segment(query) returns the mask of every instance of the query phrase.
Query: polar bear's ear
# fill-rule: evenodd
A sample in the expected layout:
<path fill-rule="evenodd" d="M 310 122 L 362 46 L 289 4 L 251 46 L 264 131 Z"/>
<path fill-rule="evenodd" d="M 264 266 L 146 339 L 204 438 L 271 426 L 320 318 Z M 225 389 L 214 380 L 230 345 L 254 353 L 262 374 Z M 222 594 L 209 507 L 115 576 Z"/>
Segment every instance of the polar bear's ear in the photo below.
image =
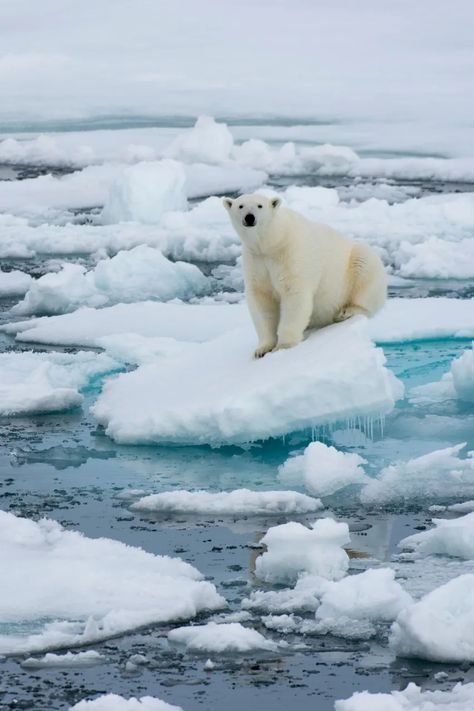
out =
<path fill-rule="evenodd" d="M 273 209 L 277 209 L 281 204 L 281 202 L 282 202 L 280 198 L 273 198 L 272 200 L 271 198 L 270 204 Z"/>
<path fill-rule="evenodd" d="M 233 200 L 227 197 L 224 197 L 223 199 L 223 203 L 226 209 L 229 210 L 231 209 L 233 202 Z"/>

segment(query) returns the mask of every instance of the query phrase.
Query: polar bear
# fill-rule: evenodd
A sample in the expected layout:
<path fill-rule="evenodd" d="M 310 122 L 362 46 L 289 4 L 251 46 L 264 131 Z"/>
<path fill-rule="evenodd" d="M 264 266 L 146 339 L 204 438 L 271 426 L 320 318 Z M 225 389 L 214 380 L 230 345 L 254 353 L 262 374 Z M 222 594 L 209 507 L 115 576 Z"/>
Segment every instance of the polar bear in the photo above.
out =
<path fill-rule="evenodd" d="M 249 194 L 233 199 L 225 197 L 223 202 L 243 246 L 243 265 L 247 302 L 259 339 L 254 355 L 258 359 L 271 351 L 292 347 L 301 342 L 306 328 L 318 328 L 347 319 L 356 314 L 371 316 L 382 307 L 386 299 L 387 287 L 385 270 L 379 257 L 367 244 L 353 241 L 326 225 L 314 223 L 292 210 L 282 207 L 279 197 L 267 198 L 258 194 Z"/>

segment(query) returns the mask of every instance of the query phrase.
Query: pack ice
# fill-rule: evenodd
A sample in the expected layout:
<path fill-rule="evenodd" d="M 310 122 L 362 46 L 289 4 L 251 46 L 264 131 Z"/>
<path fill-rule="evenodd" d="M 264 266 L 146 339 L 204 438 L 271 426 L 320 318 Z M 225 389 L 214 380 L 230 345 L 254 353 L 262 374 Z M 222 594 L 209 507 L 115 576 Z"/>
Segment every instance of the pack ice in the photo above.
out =
<path fill-rule="evenodd" d="M 378 711 L 382 709 L 390 711 L 471 711 L 474 707 L 474 683 L 463 684 L 457 683 L 451 691 L 424 691 L 414 683 L 410 683 L 405 690 L 388 693 L 373 693 L 366 691 L 354 693 L 349 699 L 336 701 L 335 706 L 335 711 Z"/>
<path fill-rule="evenodd" d="M 363 327 L 357 321 L 335 325 L 314 333 L 296 348 L 271 354 L 258 362 L 251 358 L 255 337 L 250 325 L 201 344 L 183 343 L 182 351 L 140 367 L 132 373 L 120 376 L 107 384 L 92 410 L 96 418 L 106 429 L 107 434 L 120 443 L 139 444 L 151 443 L 198 444 L 243 444 L 361 415 L 369 417 L 382 415 L 391 410 L 396 399 L 402 395 L 402 386 L 385 366 L 384 355 L 363 332 Z"/>
<path fill-rule="evenodd" d="M 82 700 L 69 709 L 72 711 L 183 711 L 180 707 L 169 704 L 155 697 L 148 696 L 139 698 L 132 697 L 128 699 L 115 694 L 106 694 L 91 700 Z"/>
<path fill-rule="evenodd" d="M 2 632 L 0 636 L 0 654 L 30 652 L 81 645 L 114 636 L 147 624 L 192 618 L 202 611 L 219 609 L 226 603 L 212 584 L 203 580 L 198 570 L 178 558 L 155 555 L 107 538 L 90 539 L 78 532 L 65 530 L 56 522 L 46 519 L 36 522 L 0 510 L 0 532 L 2 543 L 0 554 L 0 568 L 10 572 L 3 576 L 0 609 Z M 35 585 L 24 584 L 34 579 Z"/>

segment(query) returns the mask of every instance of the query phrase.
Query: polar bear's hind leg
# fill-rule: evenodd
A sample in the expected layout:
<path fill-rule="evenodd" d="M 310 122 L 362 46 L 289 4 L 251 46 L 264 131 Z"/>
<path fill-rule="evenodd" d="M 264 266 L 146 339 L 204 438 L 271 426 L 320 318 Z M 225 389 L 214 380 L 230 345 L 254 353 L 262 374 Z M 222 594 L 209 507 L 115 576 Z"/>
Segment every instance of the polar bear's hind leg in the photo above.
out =
<path fill-rule="evenodd" d="M 371 318 L 384 304 L 387 296 L 387 280 L 385 270 L 379 257 L 369 246 L 363 243 L 358 243 L 353 247 L 349 268 L 349 282 L 352 286 L 350 292 L 348 301 L 336 317 L 336 321 L 342 321 L 360 313 Z"/>

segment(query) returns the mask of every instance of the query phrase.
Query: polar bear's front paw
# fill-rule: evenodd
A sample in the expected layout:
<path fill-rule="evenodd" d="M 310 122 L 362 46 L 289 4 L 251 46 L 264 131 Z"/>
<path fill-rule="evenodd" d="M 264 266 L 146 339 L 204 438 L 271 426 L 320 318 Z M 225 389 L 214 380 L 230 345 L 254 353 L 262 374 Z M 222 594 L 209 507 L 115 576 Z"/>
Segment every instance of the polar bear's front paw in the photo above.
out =
<path fill-rule="evenodd" d="M 258 347 L 255 351 L 254 354 L 254 358 L 257 359 L 264 357 L 266 354 L 273 351 L 275 346 L 275 342 L 269 342 L 259 345 Z"/>

